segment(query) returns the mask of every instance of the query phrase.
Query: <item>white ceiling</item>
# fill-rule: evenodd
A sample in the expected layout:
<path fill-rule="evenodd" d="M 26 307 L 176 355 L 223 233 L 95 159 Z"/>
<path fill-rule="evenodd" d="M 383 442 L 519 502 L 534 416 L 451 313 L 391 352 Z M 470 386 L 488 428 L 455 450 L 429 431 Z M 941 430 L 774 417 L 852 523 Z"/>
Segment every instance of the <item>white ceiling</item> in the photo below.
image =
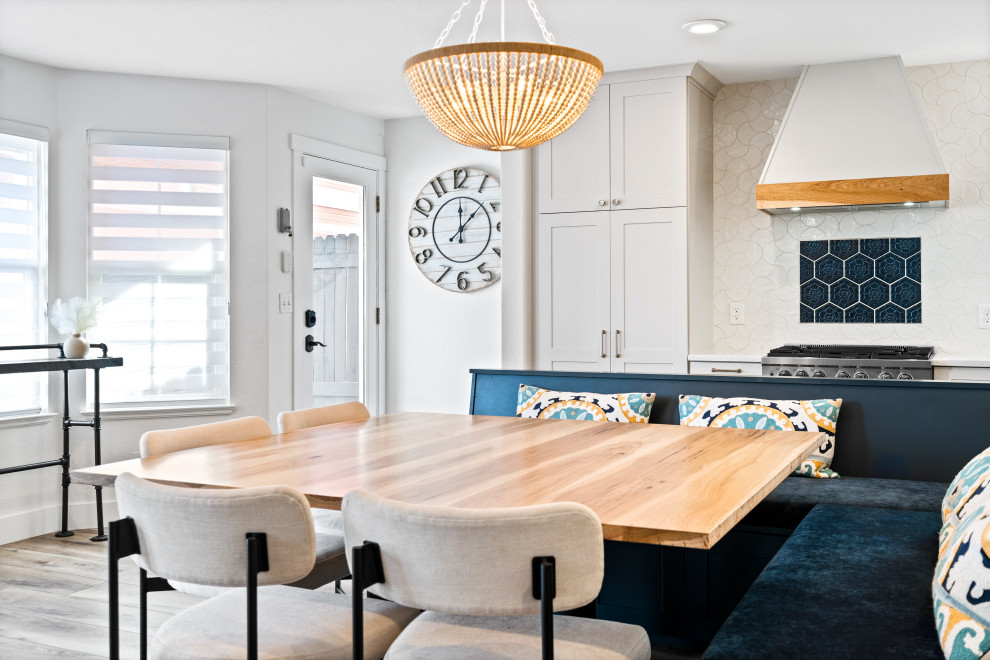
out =
<path fill-rule="evenodd" d="M 0 53 L 59 67 L 270 84 L 383 119 L 415 115 L 418 110 L 401 77 L 405 58 L 431 47 L 460 0 L 0 0 Z M 990 0 L 540 0 L 539 7 L 558 43 L 597 54 L 609 71 L 698 60 L 725 84 L 797 76 L 804 64 L 900 54 L 907 66 L 990 58 Z M 508 40 L 543 41 L 524 0 L 505 0 Z M 712 36 L 687 35 L 679 26 L 700 17 L 726 20 L 729 28 Z M 478 41 L 498 39 L 499 0 L 489 1 Z M 479 0 L 471 2 L 446 44 L 466 42 Z"/>

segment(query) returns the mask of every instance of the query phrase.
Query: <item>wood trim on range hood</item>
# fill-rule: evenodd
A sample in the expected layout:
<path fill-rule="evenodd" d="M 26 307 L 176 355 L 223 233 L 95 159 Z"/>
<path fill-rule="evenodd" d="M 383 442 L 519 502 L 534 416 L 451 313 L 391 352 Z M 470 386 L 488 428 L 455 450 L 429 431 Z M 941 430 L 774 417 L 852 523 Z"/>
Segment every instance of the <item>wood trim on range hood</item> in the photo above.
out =
<path fill-rule="evenodd" d="M 757 209 L 772 214 L 832 210 L 850 211 L 907 205 L 918 207 L 944 206 L 949 199 L 949 177 L 899 56 L 805 66 L 756 186 Z"/>
<path fill-rule="evenodd" d="M 943 202 L 949 198 L 949 174 L 944 174 L 910 176 L 767 184 L 756 184 L 757 209 L 771 214 L 805 212 L 832 207 L 890 205 L 921 205 L 928 202 Z"/>

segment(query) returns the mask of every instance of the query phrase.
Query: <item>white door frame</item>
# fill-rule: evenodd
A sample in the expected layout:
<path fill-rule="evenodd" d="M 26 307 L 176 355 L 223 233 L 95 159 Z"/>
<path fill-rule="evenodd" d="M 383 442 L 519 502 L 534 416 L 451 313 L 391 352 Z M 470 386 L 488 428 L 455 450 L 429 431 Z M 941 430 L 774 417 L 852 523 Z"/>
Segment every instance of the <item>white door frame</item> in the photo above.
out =
<path fill-rule="evenodd" d="M 386 160 L 384 156 L 364 152 L 298 135 L 292 134 L 290 138 L 290 147 L 293 153 L 292 158 L 293 203 L 292 218 L 299 217 L 304 205 L 313 203 L 297 185 L 297 174 L 305 156 L 310 156 L 375 171 L 377 186 L 376 194 L 381 202 L 378 209 L 368 209 L 368 216 L 374 213 L 377 237 L 373 255 L 376 260 L 374 275 L 375 281 L 371 282 L 371 271 L 366 285 L 367 305 L 380 310 L 377 324 L 369 325 L 366 333 L 375 339 L 377 350 L 365 356 L 365 373 L 375 375 L 376 391 L 366 390 L 366 404 L 373 415 L 385 413 L 386 342 L 385 317 L 385 217 L 384 211 Z M 306 335 L 303 316 L 304 310 L 294 308 L 292 326 L 293 408 L 299 407 L 302 386 L 300 369 L 296 368 L 296 356 Z M 294 290 L 296 279 L 294 274 L 293 285 Z"/>

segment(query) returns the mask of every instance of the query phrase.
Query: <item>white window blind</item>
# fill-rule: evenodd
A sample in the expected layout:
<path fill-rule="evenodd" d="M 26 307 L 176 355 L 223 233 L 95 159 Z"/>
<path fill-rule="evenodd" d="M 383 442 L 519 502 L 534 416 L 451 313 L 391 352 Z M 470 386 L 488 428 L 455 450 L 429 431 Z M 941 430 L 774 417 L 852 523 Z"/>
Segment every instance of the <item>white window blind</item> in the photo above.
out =
<path fill-rule="evenodd" d="M 226 139 L 99 132 L 90 131 L 89 234 L 89 299 L 102 299 L 103 307 L 99 327 L 89 335 L 109 345 L 112 354 L 124 357 L 124 365 L 101 380 L 101 403 L 112 407 L 170 405 L 211 405 L 229 403 L 228 307 L 229 275 L 228 244 L 228 151 Z"/>
<path fill-rule="evenodd" d="M 26 345 L 46 343 L 47 187 L 47 129 L 0 120 L 0 345 Z M 11 374 L 0 377 L 0 416 L 14 416 L 41 412 L 47 408 L 47 380 L 43 374 Z M 0 360 L 24 359 L 47 356 L 48 352 L 31 353 L 19 352 L 0 352 Z"/>

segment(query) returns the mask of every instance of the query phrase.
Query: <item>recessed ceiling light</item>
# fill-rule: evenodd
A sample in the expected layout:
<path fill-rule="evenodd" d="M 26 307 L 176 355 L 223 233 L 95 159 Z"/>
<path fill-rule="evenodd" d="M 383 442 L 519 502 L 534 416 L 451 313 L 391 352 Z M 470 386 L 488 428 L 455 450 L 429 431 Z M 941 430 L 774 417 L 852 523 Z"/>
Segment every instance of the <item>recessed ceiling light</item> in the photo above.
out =
<path fill-rule="evenodd" d="M 726 27 L 726 22 L 721 20 L 713 19 L 705 19 L 687 22 L 681 28 L 692 34 L 708 34 L 716 32 Z"/>

